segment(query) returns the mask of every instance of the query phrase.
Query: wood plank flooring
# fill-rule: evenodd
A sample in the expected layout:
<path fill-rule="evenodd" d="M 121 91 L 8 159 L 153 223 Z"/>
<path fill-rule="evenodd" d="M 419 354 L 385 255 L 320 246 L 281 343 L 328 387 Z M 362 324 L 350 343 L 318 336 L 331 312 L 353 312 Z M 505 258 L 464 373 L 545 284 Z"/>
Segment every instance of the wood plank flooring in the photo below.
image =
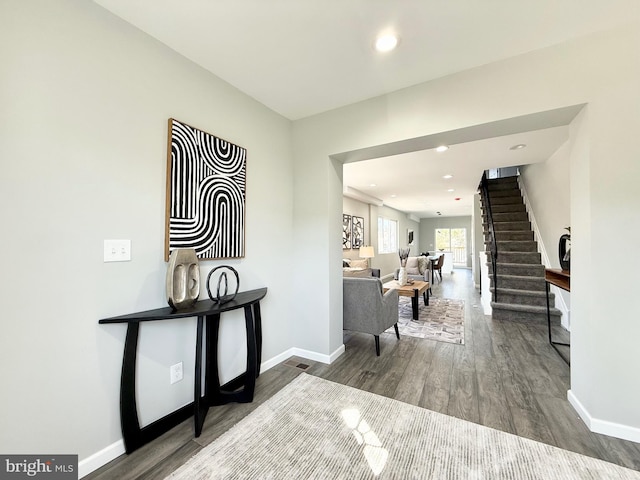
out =
<path fill-rule="evenodd" d="M 569 368 L 547 341 L 546 325 L 494 321 L 483 314 L 478 293 L 473 286 L 470 271 L 457 269 L 431 288 L 435 297 L 456 298 L 465 300 L 465 345 L 457 345 L 403 336 L 398 341 L 393 333 L 380 335 L 381 356 L 376 358 L 373 335 L 345 332 L 345 353 L 331 365 L 295 358 L 308 366 L 306 373 L 542 442 L 640 471 L 640 444 L 591 433 L 565 398 L 571 382 Z M 250 404 L 233 404 L 210 408 L 201 437 L 194 439 L 192 421 L 185 422 L 158 439 L 130 455 L 124 455 L 84 478 L 91 480 L 159 479 L 170 473 L 277 392 L 304 370 L 283 363 L 262 374 L 257 381 L 255 401 Z M 567 336 L 559 328 L 554 333 L 554 340 L 567 341 Z"/>

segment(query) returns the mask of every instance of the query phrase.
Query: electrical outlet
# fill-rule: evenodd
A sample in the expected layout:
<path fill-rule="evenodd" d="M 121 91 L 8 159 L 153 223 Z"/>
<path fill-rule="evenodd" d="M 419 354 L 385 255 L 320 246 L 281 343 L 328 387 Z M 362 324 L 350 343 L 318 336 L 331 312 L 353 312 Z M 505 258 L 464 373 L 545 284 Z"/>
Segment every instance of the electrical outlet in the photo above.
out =
<path fill-rule="evenodd" d="M 170 384 L 174 384 L 182 380 L 183 378 L 183 364 L 184 363 L 180 362 L 170 367 Z"/>

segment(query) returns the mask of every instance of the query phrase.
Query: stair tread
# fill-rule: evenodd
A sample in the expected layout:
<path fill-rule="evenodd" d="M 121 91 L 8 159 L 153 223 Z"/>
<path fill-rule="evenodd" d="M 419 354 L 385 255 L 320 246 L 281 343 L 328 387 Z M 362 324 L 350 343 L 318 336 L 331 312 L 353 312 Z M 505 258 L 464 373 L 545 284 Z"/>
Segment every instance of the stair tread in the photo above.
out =
<path fill-rule="evenodd" d="M 545 306 L 526 305 L 518 304 L 511 304 L 499 302 L 495 302 L 491 301 L 491 307 L 495 309 L 509 310 L 514 311 L 534 313 L 545 313 L 546 315 L 547 307 Z M 563 314 L 560 310 L 552 306 L 549 310 L 551 315 L 557 316 Z"/>
<path fill-rule="evenodd" d="M 526 290 L 515 289 L 498 287 L 498 293 L 512 294 L 516 294 L 526 296 L 546 297 L 546 291 Z M 554 293 L 549 292 L 550 300 L 554 295 Z M 490 290 L 492 293 L 495 289 L 491 286 Z"/>

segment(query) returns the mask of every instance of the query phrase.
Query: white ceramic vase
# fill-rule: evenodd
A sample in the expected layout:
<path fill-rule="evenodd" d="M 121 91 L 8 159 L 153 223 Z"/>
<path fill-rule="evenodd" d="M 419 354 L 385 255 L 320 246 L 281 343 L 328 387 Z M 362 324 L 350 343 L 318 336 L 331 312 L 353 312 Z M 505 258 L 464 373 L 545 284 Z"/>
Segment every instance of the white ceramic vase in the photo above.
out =
<path fill-rule="evenodd" d="M 401 286 L 403 286 L 407 284 L 407 277 L 406 268 L 404 267 L 400 267 L 398 275 L 398 281 Z"/>

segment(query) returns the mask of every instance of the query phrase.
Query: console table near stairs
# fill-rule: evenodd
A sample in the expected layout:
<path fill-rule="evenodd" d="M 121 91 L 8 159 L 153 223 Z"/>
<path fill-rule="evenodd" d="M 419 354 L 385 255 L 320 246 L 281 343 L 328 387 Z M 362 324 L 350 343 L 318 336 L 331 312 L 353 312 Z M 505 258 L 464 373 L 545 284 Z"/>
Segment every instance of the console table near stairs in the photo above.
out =
<path fill-rule="evenodd" d="M 570 292 L 570 272 L 566 270 L 545 268 L 546 293 L 547 311 L 548 333 L 549 342 L 551 345 L 565 362 L 570 366 L 570 360 L 564 356 L 557 346 L 559 345 L 564 346 L 570 346 L 569 343 L 556 342 L 552 340 L 551 326 L 550 303 L 549 299 L 550 285 L 553 285 L 566 291 Z"/>
<path fill-rule="evenodd" d="M 248 403 L 253 401 L 256 380 L 260 369 L 262 340 L 260 301 L 267 294 L 267 287 L 254 290 L 241 292 L 232 300 L 227 303 L 221 304 L 208 300 L 197 301 L 191 308 L 177 310 L 167 307 L 98 320 L 100 324 L 127 323 L 121 378 L 120 402 L 121 426 L 127 455 L 190 417 L 194 417 L 195 437 L 200 436 L 206 415 L 210 406 L 222 405 L 231 402 Z M 138 337 L 140 322 L 188 318 L 197 316 L 194 387 L 194 402 L 173 412 L 145 427 L 141 428 L 139 423 L 136 399 L 136 364 Z M 223 312 L 244 308 L 247 351 L 247 368 L 245 374 L 220 387 L 218 368 L 218 337 L 220 317 Z M 204 371 L 204 393 L 202 386 L 202 375 Z M 206 323 L 206 338 L 202 335 Z M 205 362 L 203 371 L 203 345 Z"/>

